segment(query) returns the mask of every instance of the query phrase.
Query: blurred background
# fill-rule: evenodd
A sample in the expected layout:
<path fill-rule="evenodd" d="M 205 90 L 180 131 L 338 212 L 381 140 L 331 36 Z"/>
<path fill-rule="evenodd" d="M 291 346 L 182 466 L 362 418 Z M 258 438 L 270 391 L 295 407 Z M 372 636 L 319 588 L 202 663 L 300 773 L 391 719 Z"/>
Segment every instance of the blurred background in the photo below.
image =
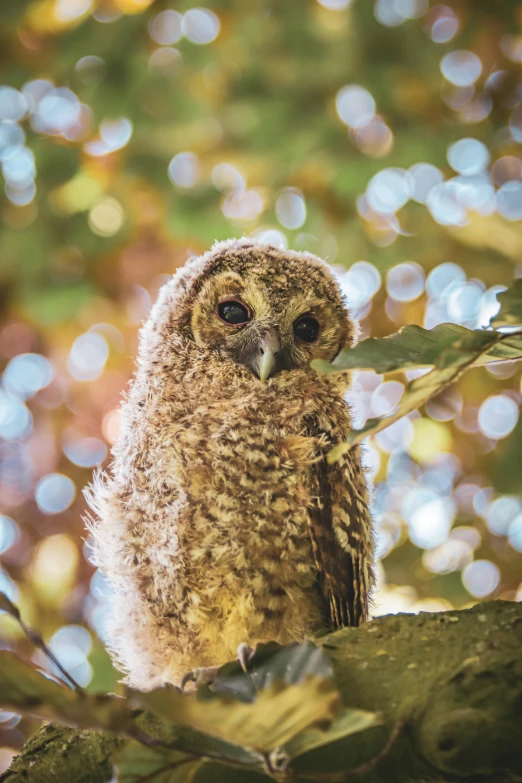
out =
<path fill-rule="evenodd" d="M 487 325 L 497 308 L 496 295 L 522 271 L 522 4 L 512 0 L 461 0 L 442 4 L 421 0 L 216 0 L 204 7 L 182 0 L 2 0 L 0 11 L 0 161 L 3 174 L 0 201 L 0 586 L 20 607 L 27 622 L 39 628 L 58 657 L 83 686 L 116 690 L 118 679 L 102 646 L 107 585 L 89 563 L 82 490 L 117 438 L 119 398 L 132 373 L 138 330 L 162 284 L 190 255 L 204 251 L 214 240 L 249 234 L 278 246 L 312 251 L 330 260 L 365 336 L 385 336 L 410 323 L 432 327 L 447 320 L 473 328 Z M 379 560 L 375 613 L 433 611 L 466 606 L 491 597 L 522 601 L 522 443 L 520 362 L 474 369 L 446 393 L 370 440 L 365 457 L 376 485 L 374 500 Z M 368 418 L 392 412 L 413 372 L 385 377 L 363 371 L 354 388 L 358 427 Z M 37 724 L 0 711 L 0 771 Z M 47 666 L 5 614 L 0 616 L 0 643 Z"/>

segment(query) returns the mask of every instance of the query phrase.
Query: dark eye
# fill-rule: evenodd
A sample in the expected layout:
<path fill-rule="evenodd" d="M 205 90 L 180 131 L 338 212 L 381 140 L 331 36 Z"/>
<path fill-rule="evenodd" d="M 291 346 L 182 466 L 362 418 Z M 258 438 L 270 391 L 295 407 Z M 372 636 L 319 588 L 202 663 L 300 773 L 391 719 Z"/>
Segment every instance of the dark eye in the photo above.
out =
<path fill-rule="evenodd" d="M 220 320 L 230 325 L 239 325 L 247 323 L 251 318 L 251 311 L 246 306 L 239 302 L 234 300 L 220 302 L 217 307 L 217 314 Z"/>
<path fill-rule="evenodd" d="M 320 328 L 318 322 L 315 318 L 308 316 L 304 316 L 296 321 L 293 328 L 295 337 L 305 343 L 312 343 L 316 341 L 318 337 Z"/>

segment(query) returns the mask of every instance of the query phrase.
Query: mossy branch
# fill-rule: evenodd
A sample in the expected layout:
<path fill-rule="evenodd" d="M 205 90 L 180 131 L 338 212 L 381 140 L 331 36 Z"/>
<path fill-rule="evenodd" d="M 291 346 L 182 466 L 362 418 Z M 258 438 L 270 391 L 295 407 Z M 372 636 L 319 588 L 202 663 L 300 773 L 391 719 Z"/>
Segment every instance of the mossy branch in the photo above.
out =
<path fill-rule="evenodd" d="M 234 761 L 230 745 L 196 731 L 169 725 L 146 712 L 135 712 L 136 722 L 143 734 L 159 740 L 161 752 L 110 732 L 79 730 L 51 723 L 32 736 L 0 781 L 4 783 L 69 783 L 104 783 L 112 779 L 131 781 L 157 780 L 161 783 L 203 782 L 254 783 L 272 779 L 334 783 L 356 779 L 366 783 L 387 783 L 432 781 L 498 783 L 522 781 L 522 604 L 496 601 L 466 610 L 432 614 L 385 616 L 356 629 L 345 629 L 316 640 L 333 667 L 333 678 L 345 706 L 358 715 L 379 713 L 380 719 L 346 736 L 339 730 L 323 745 L 310 731 L 305 736 L 311 750 L 278 767 L 274 754 L 267 755 L 265 767 L 251 765 L 257 754 L 240 747 Z M 236 669 L 229 664 L 221 680 L 224 688 L 241 690 Z M 229 762 L 218 760 L 221 752 L 229 754 Z"/>

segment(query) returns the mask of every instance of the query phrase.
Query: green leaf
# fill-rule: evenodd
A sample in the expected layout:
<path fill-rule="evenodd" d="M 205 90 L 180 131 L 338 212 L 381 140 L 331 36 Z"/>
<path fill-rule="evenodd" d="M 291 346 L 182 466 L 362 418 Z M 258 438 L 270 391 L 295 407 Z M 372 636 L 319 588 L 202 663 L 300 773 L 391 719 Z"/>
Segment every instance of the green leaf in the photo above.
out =
<path fill-rule="evenodd" d="M 168 701 L 167 724 L 163 725 L 151 716 L 136 714 L 128 700 L 113 695 L 79 693 L 46 676 L 32 665 L 19 659 L 10 651 L 0 651 L 0 706 L 25 714 L 85 729 L 105 730 L 132 737 L 146 743 L 154 742 L 159 735 L 161 744 L 167 743 L 175 752 L 200 758 L 210 757 L 259 769 L 261 765 L 259 757 L 253 755 L 236 744 L 232 747 L 213 737 L 198 734 L 191 729 L 193 704 L 195 696 L 183 696 L 173 689 L 168 690 L 174 701 Z M 197 714 L 206 712 L 205 701 L 200 701 L 196 708 Z M 152 694 L 140 694 L 144 701 Z"/>
<path fill-rule="evenodd" d="M 90 695 L 80 694 L 48 677 L 29 663 L 22 660 L 9 651 L 1 650 L 0 655 L 0 705 L 24 714 L 34 715 L 45 719 L 56 720 L 66 724 L 82 728 L 105 729 L 124 733 L 128 732 L 133 733 L 135 726 L 134 720 L 124 700 L 112 695 Z"/>
<path fill-rule="evenodd" d="M 410 369 L 433 364 L 438 354 L 461 339 L 469 330 L 455 324 L 441 324 L 430 330 L 414 325 L 404 327 L 399 332 L 384 338 L 369 338 L 360 342 L 353 348 L 343 350 L 332 364 L 321 360 L 312 362 L 312 366 L 321 372 L 332 372 L 350 369 L 372 369 L 379 373 Z"/>
<path fill-rule="evenodd" d="M 515 331 L 517 332 L 505 333 L 496 332 L 502 335 L 496 344 L 491 347 L 488 351 L 477 359 L 474 366 L 488 364 L 497 361 L 514 360 L 518 360 L 522 358 L 522 331 Z"/>
<path fill-rule="evenodd" d="M 201 765 L 202 761 L 191 756 L 174 751 L 170 751 L 162 748 L 151 748 L 131 740 L 113 756 L 113 762 L 118 783 L 140 783 L 145 780 L 152 780 L 156 783 L 190 783 Z"/>
<path fill-rule="evenodd" d="M 383 338 L 369 338 L 351 349 L 343 350 L 332 364 L 322 361 L 311 362 L 314 368 L 323 373 L 339 372 L 349 369 L 368 369 L 381 373 L 433 366 L 433 370 L 410 383 L 406 389 L 400 404 L 392 415 L 385 418 L 370 419 L 363 429 L 352 431 L 347 441 L 334 447 L 327 457 L 331 464 L 369 435 L 379 432 L 414 410 L 419 408 L 453 382 L 467 369 L 490 361 L 522 359 L 522 331 L 508 333 L 492 330 L 469 330 L 456 324 L 441 324 L 430 331 L 414 325 L 405 327 L 396 334 Z"/>
<path fill-rule="evenodd" d="M 238 700 L 229 695 L 215 694 L 203 699 L 197 694 L 181 694 L 176 689 L 164 688 L 148 693 L 130 692 L 131 699 L 173 727 L 188 727 L 206 736 L 184 738 L 175 736 L 172 741 L 180 749 L 201 757 L 208 756 L 225 760 L 230 758 L 253 768 L 260 766 L 260 760 L 242 749 L 251 749 L 259 753 L 270 753 L 296 737 L 300 732 L 307 731 L 319 724 L 328 726 L 341 706 L 332 678 L 318 675 L 313 671 L 331 672 L 326 655 L 311 643 L 305 643 L 273 656 L 272 674 L 277 674 L 276 681 L 269 681 L 270 661 L 266 661 L 262 649 L 260 655 L 265 686 L 253 702 Z M 78 693 L 46 676 L 30 664 L 21 660 L 8 651 L 0 651 L 0 705 L 21 712 L 83 728 L 102 729 L 142 738 L 146 738 L 130 708 L 130 701 L 110 695 L 93 695 Z M 284 683 L 283 672 L 290 660 L 295 664 L 289 667 L 289 678 L 298 682 Z M 234 747 L 228 750 L 223 741 Z M 1 604 L 9 607 L 8 599 Z"/>
<path fill-rule="evenodd" d="M 441 324 L 430 330 L 414 325 L 407 326 L 396 333 L 384 338 L 369 338 L 360 342 L 353 348 L 343 350 L 332 364 L 319 359 L 312 362 L 312 367 L 322 373 L 330 373 L 354 369 L 373 370 L 380 373 L 409 370 L 437 365 L 442 355 L 450 348 L 459 346 L 464 340 L 472 341 L 473 334 L 484 334 L 482 330 L 470 330 L 457 324 Z M 491 339 L 485 350 L 477 359 L 481 363 L 501 359 L 513 359 L 522 358 L 522 334 L 505 334 L 498 332 L 495 339 Z"/>
<path fill-rule="evenodd" d="M 508 335 L 493 331 L 472 331 L 466 330 L 467 334 L 461 339 L 445 349 L 436 357 L 434 369 L 428 373 L 414 380 L 407 386 L 400 403 L 395 412 L 388 417 L 370 419 L 362 429 L 352 431 L 347 441 L 334 447 L 328 455 L 328 462 L 333 463 L 354 446 L 361 443 L 363 439 L 384 429 L 407 414 L 419 408 L 453 382 L 467 369 L 504 340 L 513 346 L 513 340 L 522 340 L 522 334 Z"/>
<path fill-rule="evenodd" d="M 376 713 L 354 709 L 345 709 L 338 717 L 334 719 L 328 728 L 324 730 L 315 728 L 301 733 L 296 736 L 285 745 L 283 750 L 289 758 L 294 759 L 320 747 L 327 745 L 335 741 L 366 730 L 382 723 L 380 716 Z"/>
<path fill-rule="evenodd" d="M 255 702 L 248 703 L 221 696 L 209 699 L 201 699 L 195 694 L 182 695 L 170 689 L 160 689 L 147 693 L 133 692 L 132 697 L 142 706 L 164 720 L 172 720 L 172 716 L 182 713 L 183 722 L 200 732 L 262 753 L 268 753 L 285 744 L 301 732 L 320 723 L 330 723 L 340 706 L 339 696 L 332 681 L 319 677 L 310 676 L 298 684 L 286 685 L 281 679 L 261 691 Z"/>
<path fill-rule="evenodd" d="M 246 674 L 235 661 L 222 667 L 212 688 L 200 688 L 197 694 L 182 695 L 172 688 L 164 688 L 145 693 L 131 691 L 132 699 L 163 720 L 172 721 L 172 715 L 182 716 L 183 723 L 204 734 L 219 738 L 233 745 L 246 747 L 262 753 L 269 753 L 287 742 L 301 732 L 320 723 L 330 722 L 341 705 L 334 685 L 332 664 L 323 649 L 309 641 L 283 648 L 273 642 L 258 646 Z"/>
<path fill-rule="evenodd" d="M 309 640 L 299 644 L 295 643 L 284 648 L 274 642 L 257 645 L 254 656 L 250 662 L 248 674 L 244 672 L 237 661 L 227 664 L 219 669 L 218 675 L 212 687 L 212 693 L 231 696 L 242 701 L 253 702 L 261 691 L 275 681 L 281 680 L 287 685 L 299 683 L 309 676 L 333 678 L 332 662 L 322 649 Z"/>
<path fill-rule="evenodd" d="M 522 325 L 522 278 L 519 278 L 505 291 L 496 296 L 501 306 L 499 313 L 493 318 L 491 323 L 496 326 L 507 325 L 515 326 Z"/>

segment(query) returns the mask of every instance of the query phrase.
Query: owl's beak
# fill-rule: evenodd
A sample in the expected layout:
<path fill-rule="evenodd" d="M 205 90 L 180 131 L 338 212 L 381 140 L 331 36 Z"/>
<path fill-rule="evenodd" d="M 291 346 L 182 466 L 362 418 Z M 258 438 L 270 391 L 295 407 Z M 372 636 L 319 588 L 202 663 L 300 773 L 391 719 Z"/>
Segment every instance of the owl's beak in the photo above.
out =
<path fill-rule="evenodd" d="M 276 365 L 276 358 L 280 350 L 280 342 L 275 330 L 271 330 L 265 333 L 259 342 L 257 354 L 252 362 L 252 366 L 261 381 L 266 381 L 272 373 Z"/>

